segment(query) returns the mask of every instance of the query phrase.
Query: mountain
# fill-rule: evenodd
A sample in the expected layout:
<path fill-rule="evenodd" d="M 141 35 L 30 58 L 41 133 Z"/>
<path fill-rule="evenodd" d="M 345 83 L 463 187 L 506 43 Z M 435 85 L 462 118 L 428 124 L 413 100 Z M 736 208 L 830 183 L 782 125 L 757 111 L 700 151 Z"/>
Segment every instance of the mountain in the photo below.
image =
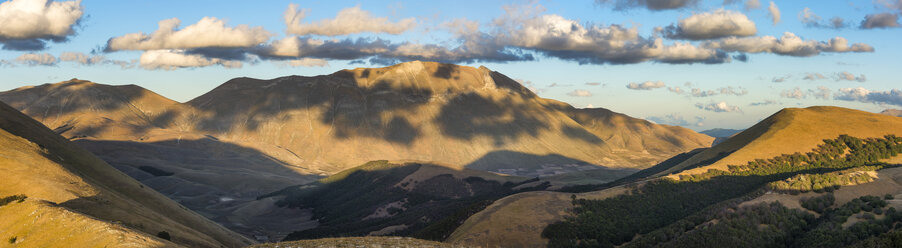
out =
<path fill-rule="evenodd" d="M 90 153 L 56 134 L 40 123 L 4 104 L 0 104 L 0 147 L 0 165 L 0 197 L 19 196 L 17 201 L 5 201 L 0 208 L 0 236 L 19 246 L 45 247 L 63 244 L 82 247 L 101 246 L 138 246 L 235 247 L 249 245 L 251 241 L 191 211 L 120 172 Z"/>
<path fill-rule="evenodd" d="M 705 134 L 709 136 L 717 138 L 720 137 L 728 137 L 733 136 L 733 135 L 742 131 L 744 130 L 739 129 L 732 129 L 714 128 L 716 129 L 712 129 L 699 132 L 700 133 Z"/>
<path fill-rule="evenodd" d="M 604 109 L 578 109 L 561 102 L 540 98 L 515 81 L 500 73 L 488 69 L 427 62 L 414 61 L 383 68 L 361 68 L 312 77 L 291 76 L 267 80 L 235 78 L 183 105 L 134 85 L 110 86 L 79 80 L 22 88 L 0 93 L 0 99 L 68 137 L 93 140 L 108 140 L 148 142 L 212 137 L 220 141 L 253 148 L 293 165 L 307 174 L 332 174 L 366 162 L 380 159 L 434 161 L 454 166 L 512 173 L 523 176 L 537 176 L 541 172 L 562 173 L 570 170 L 549 170 L 544 167 L 573 164 L 601 166 L 611 168 L 645 168 L 677 154 L 709 145 L 712 138 L 683 128 L 655 124 Z"/>
<path fill-rule="evenodd" d="M 310 77 L 293 76 L 267 80 L 244 78 L 233 79 L 205 94 L 185 103 L 196 109 L 197 129 L 215 136 L 275 144 L 290 150 L 306 161 L 306 166 L 333 173 L 370 161 L 379 159 L 433 161 L 461 167 L 523 170 L 516 175 L 536 174 L 543 164 L 570 164 L 577 160 L 588 164 L 609 167 L 645 168 L 672 155 L 710 144 L 710 138 L 681 128 L 660 126 L 605 110 L 579 110 L 559 102 L 540 98 L 512 79 L 483 67 L 477 68 L 429 62 L 414 61 L 383 68 L 361 68 L 336 72 L 330 75 Z M 545 156 L 554 155 L 561 158 L 538 163 L 530 157 L 518 154 Z M 492 152 L 501 150 L 513 152 L 490 160 L 478 160 Z"/>
<path fill-rule="evenodd" d="M 902 117 L 902 110 L 894 109 L 886 109 L 879 113 L 883 114 L 898 117 Z"/>
<path fill-rule="evenodd" d="M 729 129 L 715 128 L 716 129 L 712 129 L 700 132 L 700 133 L 708 135 L 715 138 L 714 143 L 713 141 L 712 146 L 716 145 L 725 141 L 730 137 L 744 130 L 733 129 Z"/>
<path fill-rule="evenodd" d="M 726 169 L 727 165 L 740 164 L 759 158 L 767 158 L 784 154 L 790 154 L 798 152 L 806 152 L 817 147 L 825 139 L 832 139 L 842 134 L 860 138 L 879 137 L 889 134 L 902 134 L 902 119 L 868 112 L 838 107 L 824 106 L 816 106 L 805 108 L 786 108 L 774 114 L 755 125 L 735 135 L 726 141 L 700 153 L 675 166 L 656 175 L 661 176 L 672 173 L 691 174 L 704 172 L 710 169 Z"/>
<path fill-rule="evenodd" d="M 885 223 L 849 216 L 890 215 L 888 206 L 902 207 L 894 198 L 902 197 L 902 185 L 896 181 L 902 179 L 902 137 L 902 123 L 895 117 L 836 107 L 812 107 L 803 109 L 790 108 L 782 110 L 752 127 L 711 148 L 697 150 L 677 156 L 654 167 L 636 173 L 647 178 L 630 176 L 612 183 L 591 187 L 576 187 L 568 190 L 588 189 L 593 191 L 582 193 L 548 192 L 531 192 L 516 194 L 503 198 L 468 218 L 446 241 L 457 244 L 470 245 L 515 244 L 522 247 L 571 246 L 576 242 L 603 246 L 648 247 L 656 246 L 715 247 L 731 244 L 742 247 L 774 246 L 769 241 L 776 237 L 801 247 L 823 247 L 819 240 L 849 244 L 872 236 L 871 242 L 887 242 L 878 234 L 895 235 L 890 228 L 876 230 L 875 223 L 883 227 Z M 828 231 L 846 241 L 817 236 Z M 842 229 L 831 228 L 837 226 L 850 227 L 856 222 L 871 226 Z M 891 225 L 902 219 L 901 214 L 885 222 Z M 872 234 L 862 234 L 855 230 L 873 230 Z M 820 206 L 818 216 L 808 215 Z M 815 231 L 796 231 L 781 228 L 796 228 Z M 827 203 L 827 197 L 836 197 Z"/>
<path fill-rule="evenodd" d="M 73 79 L 59 83 L 23 87 L 0 93 L 0 100 L 28 115 L 67 137 L 93 137 L 122 140 L 140 139 L 154 129 L 169 128 L 175 117 L 181 110 L 181 104 L 135 85 L 114 86 L 95 83 L 83 80 Z"/>
<path fill-rule="evenodd" d="M 427 62 L 414 61 L 383 68 L 361 68 L 312 77 L 292 76 L 269 79 L 235 78 L 186 103 L 177 102 L 135 85 L 110 86 L 75 79 L 59 83 L 20 88 L 0 93 L 0 100 L 25 113 L 103 159 L 112 166 L 191 209 L 229 228 L 262 241 L 281 240 L 291 232 L 316 227 L 319 223 L 310 209 L 282 208 L 275 205 L 279 198 L 257 198 L 264 194 L 307 183 L 376 160 L 415 161 L 446 166 L 457 170 L 472 169 L 525 177 L 548 177 L 555 188 L 568 184 L 605 183 L 640 169 L 649 167 L 674 155 L 709 146 L 712 138 L 684 128 L 655 124 L 604 109 L 578 109 L 561 102 L 541 98 L 505 75 L 488 69 Z"/>

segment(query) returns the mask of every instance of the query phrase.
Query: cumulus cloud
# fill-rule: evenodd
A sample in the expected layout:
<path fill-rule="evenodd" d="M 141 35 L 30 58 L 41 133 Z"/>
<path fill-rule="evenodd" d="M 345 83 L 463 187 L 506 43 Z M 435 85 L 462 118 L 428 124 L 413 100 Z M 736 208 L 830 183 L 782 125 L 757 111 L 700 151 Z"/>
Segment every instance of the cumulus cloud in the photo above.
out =
<path fill-rule="evenodd" d="M 626 85 L 627 89 L 638 90 L 648 90 L 665 87 L 665 83 L 660 81 L 647 81 L 642 83 L 638 83 L 632 82 Z"/>
<path fill-rule="evenodd" d="M 827 100 L 830 98 L 831 94 L 831 90 L 828 88 L 824 86 L 818 86 L 817 89 L 811 89 L 810 88 L 809 93 L 816 98 L 820 99 Z"/>
<path fill-rule="evenodd" d="M 216 58 L 210 58 L 197 54 L 189 54 L 184 50 L 151 50 L 145 52 L 140 56 L 139 65 L 143 68 L 153 70 L 159 69 L 168 70 L 173 70 L 179 68 L 183 68 L 204 67 L 216 65 L 220 65 L 227 68 L 239 68 L 243 65 L 241 61 L 228 60 Z"/>
<path fill-rule="evenodd" d="M 0 3 L 0 42 L 5 50 L 45 50 L 47 42 L 63 42 L 76 33 L 74 29 L 78 24 L 83 16 L 83 8 L 79 1 L 73 1 L 55 2 L 51 0 L 13 0 Z"/>
<path fill-rule="evenodd" d="M 808 27 L 823 28 L 839 29 L 847 27 L 848 25 L 843 18 L 839 17 L 834 17 L 827 21 L 826 22 L 822 21 L 821 17 L 817 15 L 809 8 L 805 7 L 798 15 L 799 20 Z"/>
<path fill-rule="evenodd" d="M 780 96 L 786 98 L 800 99 L 807 98 L 808 94 L 807 92 L 801 90 L 799 87 L 795 87 L 794 89 L 790 90 L 785 90 L 780 93 Z"/>
<path fill-rule="evenodd" d="M 740 108 L 737 106 L 730 105 L 725 102 L 726 101 L 721 101 L 721 102 L 705 104 L 701 103 L 697 103 L 695 106 L 700 109 L 709 111 L 718 112 L 742 112 Z"/>
<path fill-rule="evenodd" d="M 748 94 L 748 90 L 740 87 L 727 86 L 729 87 L 722 87 L 715 90 L 705 90 L 698 88 L 692 88 L 685 90 L 679 87 L 668 87 L 669 91 L 677 94 L 692 97 L 706 97 L 720 95 L 727 95 L 740 96 Z"/>
<path fill-rule="evenodd" d="M 895 28 L 900 27 L 898 20 L 898 15 L 893 13 L 880 13 L 874 14 L 866 15 L 864 20 L 861 22 L 860 27 L 862 29 L 887 28 Z"/>
<path fill-rule="evenodd" d="M 323 59 L 307 58 L 302 58 L 298 59 L 289 60 L 281 61 L 273 61 L 277 65 L 283 66 L 298 67 L 325 67 L 329 65 L 328 61 Z"/>
<path fill-rule="evenodd" d="M 780 93 L 780 96 L 784 98 L 799 99 L 804 99 L 809 97 L 807 96 L 812 96 L 818 99 L 822 99 L 826 100 L 830 98 L 831 93 L 830 89 L 824 86 L 819 86 L 815 89 L 802 90 L 798 86 L 791 90 L 785 90 Z"/>
<path fill-rule="evenodd" d="M 753 102 L 748 105 L 750 106 L 764 106 L 771 105 L 780 104 L 780 103 L 774 100 L 763 100 L 765 101 L 757 102 Z"/>
<path fill-rule="evenodd" d="M 31 66 L 44 65 L 55 65 L 58 63 L 58 59 L 54 56 L 48 53 L 39 53 L 41 54 L 33 53 L 27 53 L 23 54 L 16 58 L 17 63 Z"/>
<path fill-rule="evenodd" d="M 400 34 L 413 28 L 416 24 L 416 18 L 411 18 L 403 19 L 397 22 L 392 22 L 384 17 L 375 17 L 371 16 L 370 12 L 363 10 L 358 6 L 344 9 L 338 12 L 334 19 L 326 19 L 311 23 L 304 23 L 302 22 L 309 10 L 305 9 L 298 9 L 298 5 L 291 3 L 284 13 L 284 21 L 287 27 L 286 32 L 290 34 L 303 35 L 307 35 L 311 34 L 316 35 L 333 36 L 344 35 L 368 32 L 377 33 Z"/>
<path fill-rule="evenodd" d="M 152 50 L 206 48 L 238 48 L 256 46 L 268 41 L 273 34 L 260 27 L 251 27 L 247 25 L 240 25 L 233 27 L 227 27 L 225 21 L 212 17 L 205 17 L 196 23 L 178 30 L 181 21 L 177 18 L 163 20 L 158 23 L 158 29 L 149 35 L 144 33 L 133 33 L 108 39 L 105 50 L 109 51 L 130 50 Z"/>
<path fill-rule="evenodd" d="M 883 5 L 887 8 L 893 10 L 900 12 L 902 12 L 902 0 L 879 0 L 875 1 Z"/>
<path fill-rule="evenodd" d="M 567 95 L 577 97 L 591 97 L 593 94 L 587 90 L 584 90 L 578 89 L 567 93 Z"/>
<path fill-rule="evenodd" d="M 804 76 L 803 80 L 818 80 L 827 78 L 822 74 L 820 73 L 806 73 L 805 78 Z"/>
<path fill-rule="evenodd" d="M 651 116 L 647 117 L 648 120 L 659 124 L 671 125 L 680 126 L 704 126 L 705 117 L 696 116 L 688 118 L 688 119 L 683 116 L 679 114 L 673 113 L 675 114 L 669 114 L 662 116 Z"/>
<path fill-rule="evenodd" d="M 681 20 L 675 25 L 671 25 L 663 29 L 664 36 L 668 38 L 675 39 L 701 40 L 719 38 L 731 36 L 748 36 L 755 35 L 757 31 L 755 23 L 749 20 L 747 16 L 739 12 L 720 9 L 716 11 L 696 14 Z"/>
<path fill-rule="evenodd" d="M 843 72 L 837 73 L 836 76 L 836 80 L 839 81 L 844 81 L 842 80 L 849 81 L 867 82 L 866 76 L 862 74 L 856 77 L 854 74 L 844 71 Z"/>
<path fill-rule="evenodd" d="M 761 7 L 761 4 L 759 0 L 747 0 L 744 5 L 744 8 L 747 10 L 757 9 Z"/>
<path fill-rule="evenodd" d="M 615 10 L 623 10 L 635 8 L 644 8 L 649 10 L 656 11 L 676 9 L 696 6 L 699 1 L 697 0 L 595 0 L 596 3 L 603 6 L 613 6 Z"/>
<path fill-rule="evenodd" d="M 767 9 L 768 10 L 768 14 L 772 19 L 773 25 L 775 25 L 781 21 L 781 14 L 779 9 L 777 5 L 772 1 L 771 1 Z"/>
<path fill-rule="evenodd" d="M 776 83 L 780 83 L 784 82 L 790 78 L 791 78 L 791 75 L 785 75 L 787 76 L 775 77 L 772 80 L 772 82 Z"/>
<path fill-rule="evenodd" d="M 106 60 L 104 56 L 100 55 L 95 55 L 91 56 L 83 53 L 77 52 L 64 52 L 60 54 L 59 59 L 62 61 L 66 61 L 75 62 L 82 65 L 92 65 L 104 63 Z"/>
<path fill-rule="evenodd" d="M 888 104 L 902 106 L 902 90 L 896 89 L 892 89 L 888 91 L 873 91 L 860 87 L 855 88 L 842 88 L 834 97 L 834 99 L 848 101 L 854 101 L 879 104 Z"/>
<path fill-rule="evenodd" d="M 708 41 L 701 45 L 704 47 L 731 52 L 756 53 L 770 53 L 787 56 L 806 57 L 818 55 L 822 52 L 833 52 L 837 53 L 850 52 L 874 52 L 873 46 L 861 43 L 857 43 L 849 45 L 847 40 L 842 37 L 836 37 L 827 42 L 820 42 L 812 40 L 804 40 L 794 34 L 786 31 L 780 39 L 772 36 L 746 37 L 729 37 L 714 41 Z"/>
<path fill-rule="evenodd" d="M 676 43 L 672 45 L 664 45 L 662 38 L 648 38 L 640 36 L 636 27 L 629 28 L 614 24 L 607 26 L 591 24 L 583 24 L 578 21 L 565 18 L 558 15 L 541 15 L 542 9 L 537 7 L 507 7 L 504 15 L 492 21 L 491 32 L 471 34 L 461 37 L 464 44 L 461 49 L 477 51 L 487 48 L 496 49 L 505 49 L 514 48 L 537 52 L 544 55 L 565 60 L 575 61 L 581 64 L 627 64 L 654 61 L 664 63 L 722 63 L 728 61 L 729 57 L 713 49 L 697 47 L 687 43 Z"/>

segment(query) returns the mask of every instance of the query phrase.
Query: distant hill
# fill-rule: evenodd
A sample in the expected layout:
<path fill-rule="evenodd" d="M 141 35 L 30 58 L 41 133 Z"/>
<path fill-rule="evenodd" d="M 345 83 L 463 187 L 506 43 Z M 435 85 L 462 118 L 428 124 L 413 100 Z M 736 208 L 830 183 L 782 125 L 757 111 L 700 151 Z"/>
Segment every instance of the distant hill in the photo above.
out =
<path fill-rule="evenodd" d="M 902 117 L 902 110 L 896 109 L 887 109 L 880 112 L 882 114 L 899 117 Z"/>
<path fill-rule="evenodd" d="M 728 129 L 716 128 L 714 129 L 706 130 L 699 133 L 705 134 L 712 137 L 716 137 L 712 145 L 716 145 L 725 141 L 730 137 L 744 130 L 732 129 Z"/>
<path fill-rule="evenodd" d="M 825 139 L 831 139 L 843 134 L 861 138 L 874 137 L 881 137 L 887 134 L 902 134 L 902 119 L 863 111 L 837 107 L 817 106 L 805 108 L 786 108 L 765 119 L 748 129 L 733 136 L 728 140 L 698 154 L 675 166 L 656 175 L 660 176 L 673 173 L 688 174 L 701 173 L 711 169 L 726 169 L 727 165 L 740 164 L 759 158 L 766 158 L 784 154 L 791 154 L 797 152 L 805 152 L 814 148 Z"/>
<path fill-rule="evenodd" d="M 729 137 L 744 130 L 745 129 L 732 129 L 714 128 L 716 129 L 711 129 L 699 132 L 705 134 L 709 136 L 717 138 L 718 137 Z"/>
<path fill-rule="evenodd" d="M 123 246 L 135 246 L 236 247 L 252 244 L 250 240 L 221 226 L 191 211 L 120 172 L 82 148 L 78 147 L 27 116 L 0 102 L 0 153 L 0 197 L 19 195 L 25 200 L 6 202 L 0 208 L 0 236 L 17 246 L 36 247 L 58 246 L 62 244 L 78 247 Z"/>

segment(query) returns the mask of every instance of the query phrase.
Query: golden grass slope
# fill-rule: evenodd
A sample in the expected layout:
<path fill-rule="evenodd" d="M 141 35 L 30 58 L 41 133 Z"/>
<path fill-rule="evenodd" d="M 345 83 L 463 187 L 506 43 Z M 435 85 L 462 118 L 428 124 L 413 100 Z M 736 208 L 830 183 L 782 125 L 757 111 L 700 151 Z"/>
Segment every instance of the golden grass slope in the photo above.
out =
<path fill-rule="evenodd" d="M 572 206 L 570 193 L 542 191 L 515 194 L 498 200 L 483 210 L 470 217 L 450 235 L 446 242 L 461 245 L 485 247 L 546 247 L 548 240 L 541 237 L 541 233 L 547 225 L 562 220 Z M 629 187 L 619 186 L 599 191 L 575 194 L 580 199 L 603 199 L 626 193 Z"/>
<path fill-rule="evenodd" d="M 196 111 L 193 117 L 199 129 L 231 140 L 266 142 L 290 149 L 306 160 L 306 165 L 332 173 L 374 160 L 403 160 L 436 161 L 460 167 L 479 168 L 494 168 L 501 163 L 511 169 L 521 168 L 538 169 L 542 164 L 535 161 L 534 156 L 569 158 L 552 160 L 551 164 L 565 164 L 577 161 L 609 167 L 644 168 L 675 154 L 710 145 L 711 138 L 688 130 L 661 126 L 602 109 L 580 110 L 556 101 L 540 98 L 512 79 L 483 67 L 478 68 L 429 62 L 414 61 L 383 68 L 361 68 L 336 72 L 330 75 L 311 77 L 290 76 L 269 80 L 241 78 L 231 80 L 211 91 L 188 102 Z M 510 151 L 502 154 L 491 152 Z"/>
<path fill-rule="evenodd" d="M 176 245 L 192 247 L 236 247 L 248 245 L 251 241 L 214 223 L 174 202 L 125 175 L 83 149 L 76 146 L 39 123 L 4 104 L 0 104 L 0 178 L 0 196 L 23 194 L 29 196 L 25 202 L 0 207 L 0 218 L 4 227 L 0 229 L 0 237 L 17 237 L 17 245 L 33 247 L 54 246 L 87 247 L 116 246 L 120 243 L 151 247 Z M 171 234 L 173 242 L 167 242 L 154 236 L 163 230 Z"/>
<path fill-rule="evenodd" d="M 860 138 L 879 137 L 890 134 L 902 135 L 902 118 L 838 107 L 826 106 L 816 106 L 805 108 L 786 108 L 765 119 L 748 129 L 735 135 L 722 143 L 704 151 L 669 169 L 656 175 L 661 176 L 674 173 L 685 174 L 693 174 L 702 173 L 710 169 L 727 170 L 727 165 L 739 165 L 758 158 L 769 158 L 783 154 L 802 153 L 810 151 L 827 139 L 833 139 L 842 134 Z"/>

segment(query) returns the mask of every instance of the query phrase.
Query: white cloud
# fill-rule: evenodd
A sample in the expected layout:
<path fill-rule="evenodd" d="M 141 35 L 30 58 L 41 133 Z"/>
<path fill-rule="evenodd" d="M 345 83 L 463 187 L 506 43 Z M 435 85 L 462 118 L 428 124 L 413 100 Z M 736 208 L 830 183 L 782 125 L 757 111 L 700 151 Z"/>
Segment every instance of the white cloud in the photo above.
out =
<path fill-rule="evenodd" d="M 23 64 L 31 66 L 42 65 L 55 65 L 58 63 L 58 59 L 54 56 L 48 53 L 42 53 L 38 54 L 34 53 L 27 53 L 23 54 L 16 58 L 17 63 Z"/>
<path fill-rule="evenodd" d="M 706 104 L 698 103 L 695 106 L 700 109 L 705 110 L 716 112 L 742 112 L 740 108 L 736 106 L 730 105 L 723 101 L 719 102 Z"/>
<path fill-rule="evenodd" d="M 848 25 L 843 18 L 839 17 L 835 17 L 831 18 L 828 22 L 822 22 L 821 16 L 816 15 L 809 7 L 805 7 L 798 15 L 799 20 L 804 24 L 809 27 L 838 29 L 847 27 Z"/>
<path fill-rule="evenodd" d="M 0 3 L 0 41 L 3 45 L 3 49 L 12 50 L 41 50 L 45 48 L 47 40 L 58 42 L 64 41 L 75 32 L 74 28 L 79 22 L 83 15 L 83 9 L 79 1 L 73 1 L 55 2 L 51 0 L 12 0 Z"/>
<path fill-rule="evenodd" d="M 822 74 L 820 73 L 806 73 L 805 78 L 804 76 L 803 80 L 818 80 L 827 78 Z"/>
<path fill-rule="evenodd" d="M 885 28 L 897 28 L 901 26 L 898 22 L 898 15 L 893 13 L 880 13 L 867 15 L 860 25 L 860 28 L 864 29 Z"/>
<path fill-rule="evenodd" d="M 855 101 L 880 104 L 888 104 L 902 106 L 902 90 L 896 89 L 892 89 L 888 91 L 873 91 L 860 87 L 855 88 L 844 88 L 840 89 L 838 94 L 835 95 L 834 99 L 848 101 Z"/>
<path fill-rule="evenodd" d="M 794 34 L 786 31 L 780 39 L 772 36 L 746 37 L 729 37 L 714 41 L 708 41 L 702 44 L 703 47 L 715 49 L 719 49 L 730 52 L 757 53 L 772 53 L 780 55 L 790 56 L 805 57 L 817 55 L 823 52 L 834 52 L 838 53 L 849 52 L 872 52 L 875 50 L 870 45 L 859 43 L 848 45 L 848 41 L 844 38 L 840 37 L 833 38 L 828 42 L 820 42 L 812 40 L 803 40 Z"/>
<path fill-rule="evenodd" d="M 650 116 L 646 118 L 650 121 L 660 124 L 680 126 L 704 126 L 705 117 L 695 116 L 688 119 L 681 115 L 676 113 L 661 116 Z"/>
<path fill-rule="evenodd" d="M 761 7 L 761 4 L 759 0 L 747 0 L 745 3 L 744 7 L 746 10 L 757 9 Z"/>
<path fill-rule="evenodd" d="M 149 35 L 142 33 L 133 33 L 109 39 L 106 46 L 107 51 L 130 50 L 151 50 L 205 48 L 244 48 L 259 45 L 267 41 L 273 34 L 260 27 L 251 27 L 247 25 L 240 25 L 233 27 L 227 27 L 225 21 L 212 17 L 205 17 L 196 23 L 177 30 L 181 22 L 178 18 L 162 20 L 158 23 L 159 29 Z"/>
<path fill-rule="evenodd" d="M 411 18 L 403 19 L 397 22 L 390 22 L 386 17 L 372 17 L 370 12 L 362 10 L 359 6 L 344 9 L 338 12 L 334 19 L 327 19 L 312 23 L 301 23 L 309 10 L 305 9 L 298 9 L 298 5 L 291 3 L 284 13 L 284 20 L 287 27 L 286 32 L 290 34 L 303 35 L 313 34 L 316 35 L 333 36 L 344 35 L 368 32 L 377 33 L 400 34 L 413 28 L 416 24 L 416 18 Z"/>
<path fill-rule="evenodd" d="M 83 53 L 77 52 L 64 52 L 60 54 L 59 59 L 62 61 L 66 61 L 75 62 L 79 64 L 86 65 L 92 65 L 104 63 L 106 60 L 104 56 L 100 55 L 96 55 L 90 56 Z"/>
<path fill-rule="evenodd" d="M 763 100 L 765 101 L 757 102 L 753 102 L 748 105 L 751 106 L 765 106 L 769 105 L 782 104 L 774 100 Z"/>
<path fill-rule="evenodd" d="M 796 87 L 792 90 L 785 90 L 780 93 L 780 96 L 786 98 L 800 99 L 807 98 L 808 94 L 807 92 L 803 91 L 798 87 Z"/>
<path fill-rule="evenodd" d="M 824 86 L 818 86 L 816 90 L 809 90 L 809 93 L 816 98 L 820 99 L 827 100 L 830 98 L 831 94 L 831 90 L 828 88 Z"/>
<path fill-rule="evenodd" d="M 665 37 L 673 39 L 681 39 L 698 40 L 719 38 L 731 36 L 748 36 L 755 35 L 757 31 L 755 23 L 749 20 L 747 16 L 739 12 L 721 9 L 716 11 L 696 14 L 684 19 L 680 20 L 677 25 L 671 25 L 665 28 L 663 32 Z"/>
<path fill-rule="evenodd" d="M 591 97 L 593 94 L 587 90 L 584 90 L 578 89 L 567 93 L 567 95 L 577 97 Z"/>
<path fill-rule="evenodd" d="M 836 76 L 836 80 L 839 81 L 845 80 L 846 81 L 851 81 L 866 82 L 867 80 L 866 76 L 862 74 L 856 77 L 854 74 L 844 71 L 843 72 L 837 73 Z"/>
<path fill-rule="evenodd" d="M 625 86 L 629 89 L 636 90 L 649 90 L 658 88 L 662 88 L 666 86 L 664 82 L 660 81 L 645 81 L 647 82 L 639 83 L 632 82 Z"/>
<path fill-rule="evenodd" d="M 777 5 L 772 1 L 771 1 L 769 5 L 767 10 L 769 15 L 772 19 L 773 25 L 775 25 L 781 21 L 781 14 L 779 9 Z"/>
<path fill-rule="evenodd" d="M 210 58 L 197 54 L 188 54 L 183 50 L 152 50 L 143 52 L 139 60 L 140 66 L 143 68 L 153 70 L 157 69 L 170 70 L 181 68 L 204 67 L 215 65 L 221 65 L 227 68 L 238 68 L 242 67 L 242 62 L 238 61 L 215 58 Z"/>
<path fill-rule="evenodd" d="M 288 65 L 289 65 L 293 67 L 324 67 L 329 65 L 327 61 L 322 59 L 306 58 L 303 58 L 299 59 L 291 60 L 287 61 Z"/>
<path fill-rule="evenodd" d="M 687 91 L 679 87 L 669 87 L 668 89 L 669 91 L 680 95 L 684 95 L 694 97 L 706 97 L 720 95 L 729 95 L 740 96 L 748 94 L 748 90 L 740 87 L 727 86 L 729 87 L 722 87 L 715 90 L 705 90 L 698 88 L 691 88 Z"/>

